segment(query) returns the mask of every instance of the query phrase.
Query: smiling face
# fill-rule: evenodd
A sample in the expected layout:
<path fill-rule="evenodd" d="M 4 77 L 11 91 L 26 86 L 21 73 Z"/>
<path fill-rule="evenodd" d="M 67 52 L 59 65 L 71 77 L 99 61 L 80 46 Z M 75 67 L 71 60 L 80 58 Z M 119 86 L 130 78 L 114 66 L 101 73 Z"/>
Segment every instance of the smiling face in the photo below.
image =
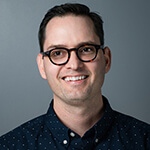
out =
<path fill-rule="evenodd" d="M 43 60 L 41 54 L 38 55 L 37 60 L 40 73 L 43 78 L 47 80 L 54 94 L 54 101 L 60 101 L 64 102 L 68 104 L 78 104 L 82 102 L 88 101 L 92 101 L 94 99 L 98 99 L 101 95 L 101 89 L 104 79 L 105 73 L 109 71 L 110 65 L 110 52 L 108 48 L 104 48 L 105 53 L 101 50 L 98 51 L 98 54 L 95 60 L 91 62 L 83 62 L 78 59 L 74 51 L 71 52 L 71 55 L 68 63 L 64 65 L 60 66 L 55 65 L 51 63 L 48 57 L 44 57 Z M 55 17 L 49 21 L 46 27 L 46 35 L 45 41 L 43 47 L 44 51 L 47 51 L 53 48 L 59 47 L 72 48 L 78 47 L 82 44 L 89 43 L 100 44 L 99 38 L 94 31 L 94 26 L 92 21 L 88 17 L 69 15 L 61 17 Z"/>

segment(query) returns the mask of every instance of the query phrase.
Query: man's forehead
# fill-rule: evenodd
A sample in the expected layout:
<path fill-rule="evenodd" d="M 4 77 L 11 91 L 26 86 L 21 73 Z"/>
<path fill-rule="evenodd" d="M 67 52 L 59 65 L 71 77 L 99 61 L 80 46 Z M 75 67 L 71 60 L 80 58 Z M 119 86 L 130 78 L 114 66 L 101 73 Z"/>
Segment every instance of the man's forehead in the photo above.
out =
<path fill-rule="evenodd" d="M 84 20 L 86 22 L 90 22 L 87 24 L 91 23 L 90 24 L 94 25 L 94 24 L 90 17 L 83 15 L 79 15 L 71 14 L 72 13 L 61 16 L 56 16 L 49 20 L 46 26 L 46 29 L 49 25 L 50 24 L 60 22 L 61 23 L 62 21 L 62 23 L 66 21 L 67 21 L 67 18 L 69 21 L 73 21 L 74 19 L 78 20 L 76 19 Z"/>
<path fill-rule="evenodd" d="M 62 45 L 66 47 L 75 46 L 73 47 L 75 47 L 81 44 L 82 43 L 95 43 L 100 44 L 99 42 L 99 39 L 96 33 L 95 34 L 94 26 L 91 22 L 89 18 L 88 20 L 87 17 L 83 16 L 70 15 L 66 15 L 62 17 L 58 16 L 49 21 L 46 28 L 45 39 L 46 43 L 48 42 L 49 47 L 57 45 Z M 73 43 L 76 43 L 72 45 L 73 40 L 77 40 L 77 41 Z M 98 40 L 95 41 L 95 36 Z M 69 45 L 69 43 L 71 43 L 70 46 Z"/>

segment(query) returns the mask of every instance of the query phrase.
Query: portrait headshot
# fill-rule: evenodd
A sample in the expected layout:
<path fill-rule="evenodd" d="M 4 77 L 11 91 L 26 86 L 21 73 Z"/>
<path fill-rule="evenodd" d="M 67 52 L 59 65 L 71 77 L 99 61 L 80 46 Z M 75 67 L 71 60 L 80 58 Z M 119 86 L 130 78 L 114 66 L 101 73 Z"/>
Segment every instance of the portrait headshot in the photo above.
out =
<path fill-rule="evenodd" d="M 141 0 L 125 1 L 121 1 L 117 0 L 113 1 L 67 0 L 56 1 L 52 0 L 38 1 L 33 0 L 29 1 L 5 0 L 0 0 L 0 16 L 1 20 L 0 31 L 0 128 L 0 150 L 149 150 L 150 148 L 150 80 L 150 58 L 149 42 L 150 28 L 150 2 Z"/>

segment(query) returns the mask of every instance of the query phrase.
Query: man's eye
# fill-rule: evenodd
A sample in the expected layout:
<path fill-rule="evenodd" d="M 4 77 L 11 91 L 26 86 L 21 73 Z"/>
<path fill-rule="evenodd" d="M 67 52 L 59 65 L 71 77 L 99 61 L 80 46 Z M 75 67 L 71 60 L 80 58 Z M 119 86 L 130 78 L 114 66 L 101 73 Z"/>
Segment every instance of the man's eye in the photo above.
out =
<path fill-rule="evenodd" d="M 59 58 L 66 56 L 66 51 L 64 50 L 53 50 L 51 53 L 51 57 L 55 58 L 58 57 L 56 58 L 60 57 Z"/>
<path fill-rule="evenodd" d="M 62 54 L 62 52 L 60 51 L 56 51 L 52 54 L 55 56 L 63 55 Z"/>
<path fill-rule="evenodd" d="M 82 48 L 80 51 L 80 53 L 85 54 L 90 54 L 94 52 L 94 49 L 91 47 L 84 47 L 86 48 Z"/>
<path fill-rule="evenodd" d="M 86 52 L 91 52 L 93 50 L 90 48 L 84 48 L 83 51 Z"/>

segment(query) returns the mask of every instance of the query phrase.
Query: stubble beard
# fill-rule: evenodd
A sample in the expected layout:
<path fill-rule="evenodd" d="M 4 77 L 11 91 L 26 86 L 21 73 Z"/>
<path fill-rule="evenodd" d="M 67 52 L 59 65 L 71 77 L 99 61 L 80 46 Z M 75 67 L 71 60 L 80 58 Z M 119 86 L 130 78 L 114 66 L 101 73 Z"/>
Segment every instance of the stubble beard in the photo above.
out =
<path fill-rule="evenodd" d="M 78 87 L 74 88 L 75 90 L 70 91 L 72 90 L 67 91 L 64 89 L 61 90 L 61 92 L 62 92 L 60 96 L 58 94 L 57 97 L 58 98 L 62 101 L 68 105 L 76 106 L 80 106 L 87 102 L 88 101 L 92 98 L 91 95 L 92 95 L 91 92 L 92 94 L 92 89 L 91 87 L 87 87 L 87 89 L 82 90 L 78 89 Z M 75 89 L 77 88 L 77 90 Z"/>

